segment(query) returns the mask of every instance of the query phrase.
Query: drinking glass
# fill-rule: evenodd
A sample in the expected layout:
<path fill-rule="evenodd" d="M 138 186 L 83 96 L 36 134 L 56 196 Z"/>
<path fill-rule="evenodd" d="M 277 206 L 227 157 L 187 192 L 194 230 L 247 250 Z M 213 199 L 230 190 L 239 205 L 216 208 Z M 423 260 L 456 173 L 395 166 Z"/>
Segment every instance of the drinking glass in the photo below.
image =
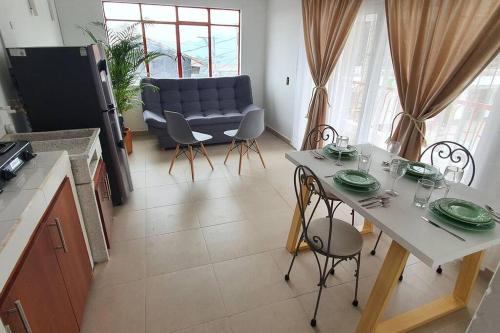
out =
<path fill-rule="evenodd" d="M 343 166 L 343 164 L 341 161 L 341 157 L 342 151 L 346 149 L 348 146 L 349 138 L 346 136 L 339 136 L 337 137 L 336 146 L 338 150 L 338 159 L 335 165 L 338 166 Z"/>
<path fill-rule="evenodd" d="M 392 196 L 397 196 L 400 194 L 396 191 L 395 190 L 395 186 L 398 180 L 405 175 L 407 170 L 408 164 L 406 161 L 398 159 L 393 159 L 390 164 L 390 174 L 391 176 L 394 180 L 391 188 L 392 189 L 384 191 L 388 194 Z"/>
<path fill-rule="evenodd" d="M 371 154 L 365 153 L 367 152 L 362 151 L 359 156 L 358 163 L 358 170 L 367 173 L 369 173 L 369 171 L 371 164 Z"/>
<path fill-rule="evenodd" d="M 446 191 L 444 196 L 445 198 L 447 197 L 452 186 L 453 186 L 461 182 L 464 173 L 463 169 L 456 166 L 447 166 L 444 172 L 443 177 L 446 187 Z"/>
<path fill-rule="evenodd" d="M 390 160 L 389 162 L 385 161 L 384 163 L 385 165 L 389 165 L 392 160 L 394 159 L 394 155 L 398 155 L 400 153 L 401 147 L 401 142 L 393 140 L 390 140 L 387 144 L 387 151 L 389 152 L 390 156 Z"/>
<path fill-rule="evenodd" d="M 434 188 L 435 184 L 435 182 L 431 180 L 427 179 L 419 179 L 417 183 L 417 187 L 414 198 L 414 203 L 417 207 L 421 208 L 425 208 L 427 205 Z"/>

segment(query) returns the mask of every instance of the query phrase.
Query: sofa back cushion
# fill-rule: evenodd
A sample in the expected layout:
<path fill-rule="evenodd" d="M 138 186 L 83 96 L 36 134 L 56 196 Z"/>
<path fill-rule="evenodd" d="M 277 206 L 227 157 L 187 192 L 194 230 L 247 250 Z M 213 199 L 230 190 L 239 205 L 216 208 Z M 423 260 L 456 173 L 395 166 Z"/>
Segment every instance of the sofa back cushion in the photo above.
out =
<path fill-rule="evenodd" d="M 187 79 L 162 79 L 146 78 L 141 81 L 159 88 L 159 89 L 145 86 L 142 92 L 143 109 L 151 111 L 159 115 L 163 115 L 163 110 L 181 113 L 186 117 L 196 114 L 201 114 L 203 115 L 217 113 L 223 114 L 242 110 L 246 106 L 253 103 L 250 80 L 249 76 L 245 75 L 240 76 L 213 78 Z"/>

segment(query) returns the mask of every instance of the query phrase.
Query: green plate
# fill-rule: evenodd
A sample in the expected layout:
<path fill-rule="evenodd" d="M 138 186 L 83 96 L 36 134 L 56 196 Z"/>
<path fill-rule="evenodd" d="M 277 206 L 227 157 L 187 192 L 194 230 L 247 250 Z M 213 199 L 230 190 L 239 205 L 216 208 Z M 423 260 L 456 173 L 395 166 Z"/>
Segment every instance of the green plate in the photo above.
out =
<path fill-rule="evenodd" d="M 437 208 L 437 202 L 436 201 L 429 203 L 429 211 L 440 221 L 460 229 L 471 231 L 488 231 L 494 229 L 496 224 L 493 220 L 489 223 L 477 224 L 464 223 L 457 220 L 453 219 L 442 213 L 442 211 Z"/>
<path fill-rule="evenodd" d="M 340 151 L 335 145 L 329 144 L 324 147 L 325 148 L 327 152 L 334 154 L 338 154 L 339 150 Z M 357 151 L 356 147 L 351 145 L 348 145 L 346 149 L 342 150 L 342 154 L 346 154 L 353 153 Z"/>
<path fill-rule="evenodd" d="M 352 152 L 354 153 L 342 153 L 341 158 L 343 160 L 350 160 L 356 158 L 357 155 L 356 152 Z M 338 153 L 327 150 L 326 147 L 322 149 L 325 155 L 333 159 L 338 159 Z"/>
<path fill-rule="evenodd" d="M 370 193 L 376 191 L 380 189 L 380 184 L 378 181 L 374 184 L 367 187 L 363 187 L 353 186 L 343 182 L 343 181 L 338 178 L 334 177 L 333 176 L 334 183 L 335 183 L 344 189 L 348 190 L 349 191 L 361 193 Z"/>
<path fill-rule="evenodd" d="M 447 198 L 442 198 L 437 200 L 437 204 L 441 211 L 443 211 L 448 217 L 454 218 L 463 222 L 476 223 L 488 223 L 492 221 L 492 217 L 490 213 L 485 209 L 471 202 L 459 199 Z"/>
<path fill-rule="evenodd" d="M 334 176 L 338 178 L 349 185 L 353 186 L 362 187 L 368 187 L 376 183 L 378 181 L 374 177 L 364 172 L 356 170 L 339 170 Z"/>
<path fill-rule="evenodd" d="M 425 163 L 419 162 L 409 161 L 408 166 L 407 173 L 412 175 L 419 176 L 434 175 L 439 173 L 439 170 L 435 167 L 431 165 Z"/>

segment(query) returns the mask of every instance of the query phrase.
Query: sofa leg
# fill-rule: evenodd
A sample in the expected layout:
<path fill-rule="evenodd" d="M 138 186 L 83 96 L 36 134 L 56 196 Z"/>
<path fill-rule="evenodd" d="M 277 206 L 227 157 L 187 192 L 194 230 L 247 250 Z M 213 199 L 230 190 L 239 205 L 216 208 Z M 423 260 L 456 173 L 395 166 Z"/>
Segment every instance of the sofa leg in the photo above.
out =
<path fill-rule="evenodd" d="M 213 171 L 214 169 L 214 168 L 206 150 L 205 147 L 202 142 L 200 142 L 201 150 L 203 154 L 206 158 L 212 169 Z"/>
<path fill-rule="evenodd" d="M 224 162 L 225 165 L 226 163 L 228 158 L 231 152 L 234 148 L 233 149 L 235 142 L 234 138 L 229 146 L 229 148 L 226 155 Z"/>
<path fill-rule="evenodd" d="M 189 155 L 188 159 L 189 159 L 191 171 L 192 179 L 193 183 L 194 181 L 194 176 L 195 178 L 194 171 L 194 157 L 192 147 L 191 145 L 188 145 Z"/>
<path fill-rule="evenodd" d="M 170 167 L 169 169 L 169 173 L 170 175 L 175 161 L 178 156 L 179 150 L 180 145 L 178 144 L 177 143 L 174 155 L 172 157 Z"/>
<path fill-rule="evenodd" d="M 253 141 L 255 145 L 256 149 L 261 161 L 264 168 L 266 168 L 260 149 L 256 139 L 253 140 Z"/>

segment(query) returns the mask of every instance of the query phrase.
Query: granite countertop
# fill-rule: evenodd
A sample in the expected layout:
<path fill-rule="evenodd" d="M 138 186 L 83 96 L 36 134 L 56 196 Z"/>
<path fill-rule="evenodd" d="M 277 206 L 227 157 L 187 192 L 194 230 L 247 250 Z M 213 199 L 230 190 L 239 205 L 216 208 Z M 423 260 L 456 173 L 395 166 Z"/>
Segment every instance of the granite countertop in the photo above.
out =
<path fill-rule="evenodd" d="M 97 167 L 101 154 L 101 148 L 99 140 L 100 128 L 89 128 L 87 129 L 81 129 L 41 132 L 17 133 L 8 134 L 2 137 L 0 141 L 30 141 L 33 149 L 34 153 L 60 151 L 67 151 L 70 162 L 73 170 L 73 174 L 76 184 L 85 184 L 91 182 Z"/>
<path fill-rule="evenodd" d="M 0 194 L 0 290 L 1 290 L 22 253 L 35 229 L 64 178 L 72 175 L 67 151 L 40 152 L 37 157 L 31 160 L 19 171 L 17 176 L 9 181 L 4 188 L 4 192 Z"/>

